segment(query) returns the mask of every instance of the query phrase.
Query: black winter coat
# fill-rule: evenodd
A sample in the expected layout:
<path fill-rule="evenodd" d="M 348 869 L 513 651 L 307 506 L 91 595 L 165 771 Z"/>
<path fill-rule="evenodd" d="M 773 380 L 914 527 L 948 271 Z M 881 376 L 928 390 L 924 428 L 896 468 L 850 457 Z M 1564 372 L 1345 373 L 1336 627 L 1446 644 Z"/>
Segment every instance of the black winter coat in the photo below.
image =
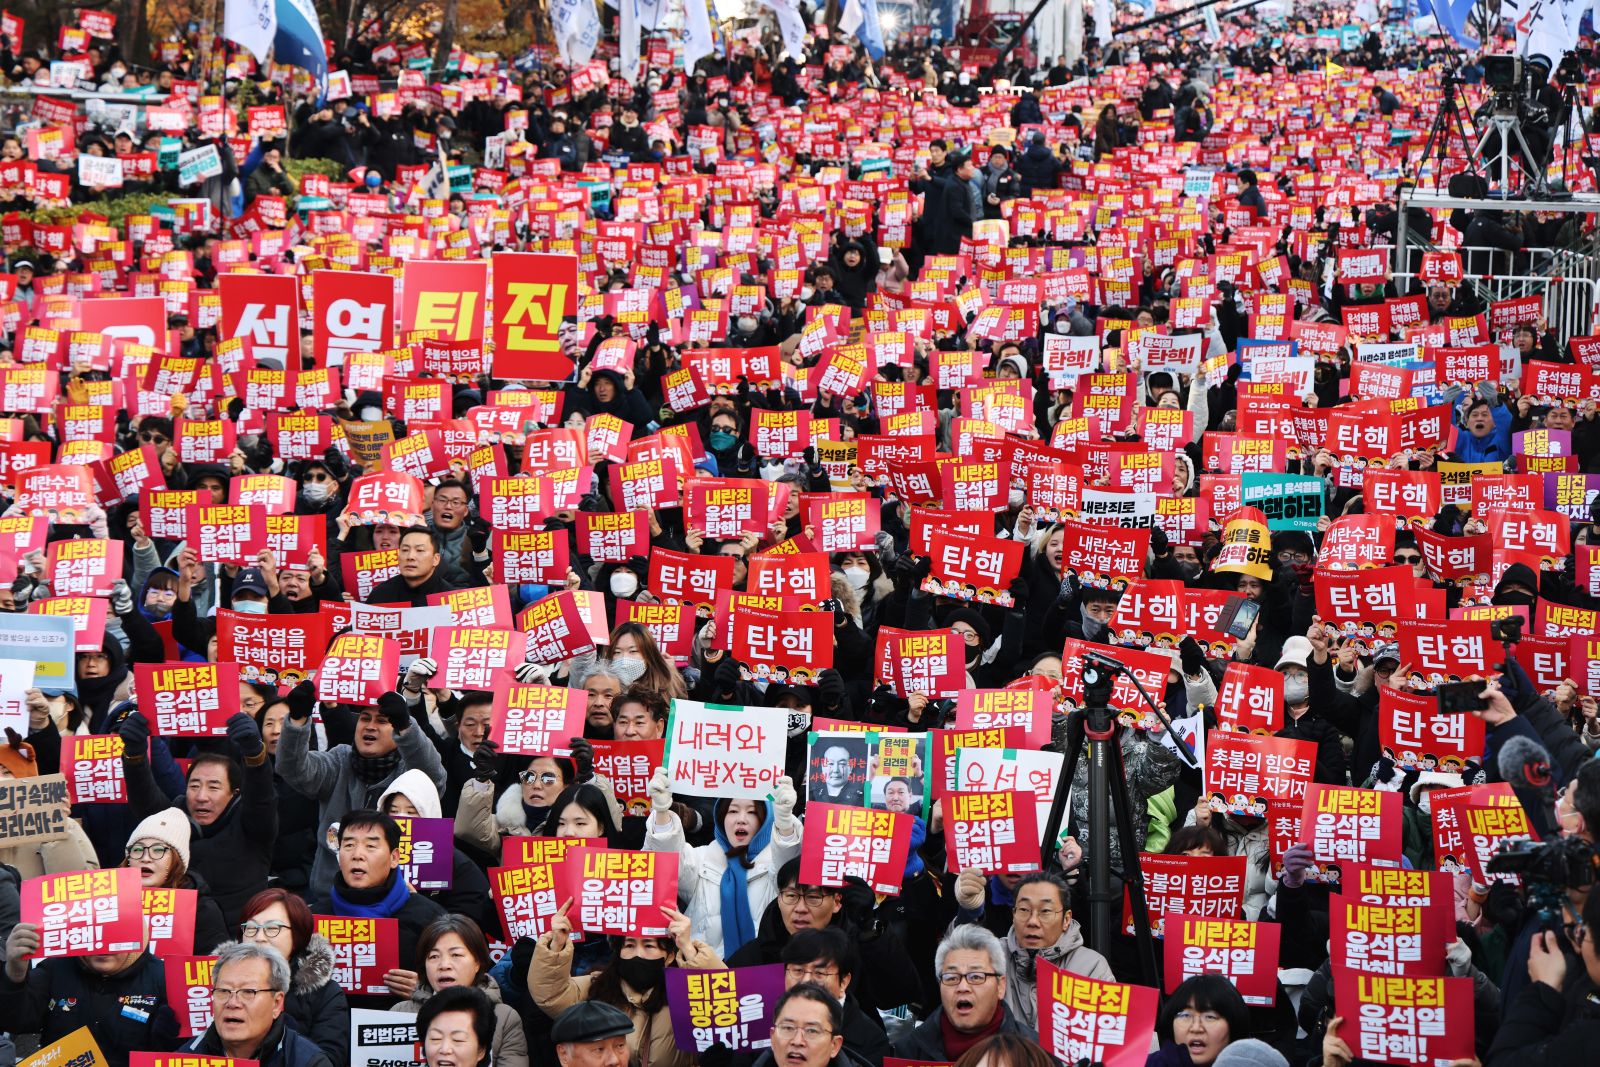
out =
<path fill-rule="evenodd" d="M 24 983 L 14 983 L 0 970 L 0 1018 L 11 1033 L 39 1034 L 42 1048 L 88 1025 L 111 1067 L 127 1067 L 131 1051 L 169 1050 L 178 1044 L 178 1022 L 167 1003 L 164 962 L 146 952 L 123 972 L 105 977 L 89 971 L 80 958 L 47 958 L 31 969 Z"/>
<path fill-rule="evenodd" d="M 953 1058 L 945 1053 L 940 1020 L 944 1010 L 940 1006 L 927 1019 L 894 1043 L 894 1053 L 898 1057 L 921 1061 L 950 1062 Z M 1014 1017 L 1002 1001 L 997 1009 L 1005 1015 L 998 1030 L 1003 1034 L 1011 1034 L 1030 1042 L 1038 1042 L 1038 1036 L 1035 1030 Z"/>
<path fill-rule="evenodd" d="M 349 1051 L 349 1008 L 344 989 L 333 980 L 334 958 L 331 946 L 320 934 L 313 934 L 306 946 L 291 962 L 293 972 L 289 991 L 285 1000 L 285 1015 L 294 1029 L 314 1043 L 336 1064 L 347 1064 Z"/>
<path fill-rule="evenodd" d="M 259 1047 L 249 1059 L 253 1060 L 261 1067 L 334 1067 L 334 1062 L 314 1043 L 287 1025 L 286 1017 L 280 1016 L 273 1024 Z M 185 1045 L 182 1051 L 189 1051 L 216 1056 L 226 1055 L 214 1025 Z"/>

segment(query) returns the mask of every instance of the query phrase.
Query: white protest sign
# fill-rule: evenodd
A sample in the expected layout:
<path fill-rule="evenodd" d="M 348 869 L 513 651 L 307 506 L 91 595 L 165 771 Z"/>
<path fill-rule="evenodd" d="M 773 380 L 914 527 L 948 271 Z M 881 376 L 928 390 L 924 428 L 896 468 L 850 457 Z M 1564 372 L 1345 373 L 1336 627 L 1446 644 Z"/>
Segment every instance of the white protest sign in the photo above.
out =
<path fill-rule="evenodd" d="M 1099 338 L 1095 336 L 1073 336 L 1051 333 L 1045 335 L 1043 354 L 1044 367 L 1053 385 L 1070 385 L 1079 375 L 1096 371 L 1100 365 L 1101 351 Z"/>
<path fill-rule="evenodd" d="M 26 737 L 31 731 L 29 724 L 29 715 L 25 705 L 26 692 L 34 686 L 35 672 L 35 661 L 14 659 L 0 659 L 0 737 L 4 737 L 5 729 L 14 729 L 19 736 Z"/>
<path fill-rule="evenodd" d="M 956 777 L 958 791 L 966 792 L 1002 792 L 1014 790 L 1034 793 L 1037 803 L 1038 824 L 1042 829 L 1047 821 L 1056 786 L 1064 764 L 1064 754 L 1024 749 L 962 748 L 957 754 Z"/>
<path fill-rule="evenodd" d="M 417 1013 L 351 1008 L 350 1013 L 350 1067 L 404 1067 L 425 1063 L 420 1054 L 420 1043 L 416 1030 Z"/>
<path fill-rule="evenodd" d="M 121 162 L 115 157 L 82 154 L 77 157 L 78 182 L 86 187 L 115 188 L 121 187 L 123 183 L 123 172 Z"/>
<path fill-rule="evenodd" d="M 436 605 L 417 607 L 379 607 L 357 602 L 351 602 L 351 633 L 395 639 L 400 645 L 400 668 L 404 670 L 419 657 L 427 655 L 434 626 L 453 626 L 454 614 L 448 606 Z"/>
<path fill-rule="evenodd" d="M 188 186 L 197 184 L 209 177 L 222 175 L 223 171 L 220 154 L 216 145 L 208 144 L 181 152 L 179 159 L 179 186 Z"/>
<path fill-rule="evenodd" d="M 676 698 L 669 719 L 665 761 L 674 791 L 699 796 L 765 800 L 773 794 L 778 778 L 785 774 L 788 714 L 787 710 L 704 703 Z"/>

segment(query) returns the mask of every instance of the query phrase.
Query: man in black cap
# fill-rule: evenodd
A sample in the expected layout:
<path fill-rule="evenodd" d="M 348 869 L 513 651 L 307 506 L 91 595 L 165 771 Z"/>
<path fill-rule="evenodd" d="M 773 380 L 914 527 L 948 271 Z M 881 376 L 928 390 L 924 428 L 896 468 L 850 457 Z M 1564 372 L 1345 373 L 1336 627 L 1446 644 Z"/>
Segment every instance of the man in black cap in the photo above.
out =
<path fill-rule="evenodd" d="M 556 1018 L 551 1029 L 551 1035 L 561 1067 L 626 1067 L 628 1060 L 627 1036 L 633 1031 L 633 1025 L 627 1014 L 612 1005 L 600 1001 L 586 1000 L 570 1006 Z"/>

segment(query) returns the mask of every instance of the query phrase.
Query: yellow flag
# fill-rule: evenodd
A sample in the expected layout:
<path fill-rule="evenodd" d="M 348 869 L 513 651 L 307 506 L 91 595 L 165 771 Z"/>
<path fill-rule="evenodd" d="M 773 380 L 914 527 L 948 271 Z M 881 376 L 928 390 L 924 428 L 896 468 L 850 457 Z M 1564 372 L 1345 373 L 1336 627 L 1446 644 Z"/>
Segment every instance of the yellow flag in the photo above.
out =
<path fill-rule="evenodd" d="M 1330 80 L 1346 72 L 1346 68 L 1329 60 L 1326 62 L 1325 71 L 1325 80 Z"/>

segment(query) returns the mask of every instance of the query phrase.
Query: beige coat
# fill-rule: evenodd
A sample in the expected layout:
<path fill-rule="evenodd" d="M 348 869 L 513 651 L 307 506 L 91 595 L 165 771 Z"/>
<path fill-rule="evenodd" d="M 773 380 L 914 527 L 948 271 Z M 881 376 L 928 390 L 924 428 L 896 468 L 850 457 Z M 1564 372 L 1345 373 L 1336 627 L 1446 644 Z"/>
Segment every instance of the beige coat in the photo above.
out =
<path fill-rule="evenodd" d="M 67 834 L 65 838 L 39 843 L 9 847 L 0 847 L 0 862 L 15 868 L 23 880 L 44 875 L 98 868 L 98 863 L 94 847 L 76 819 L 66 819 Z"/>
<path fill-rule="evenodd" d="M 521 784 L 515 783 L 506 789 L 496 803 L 492 784 L 473 779 L 464 784 L 455 817 L 454 832 L 458 839 L 493 855 L 500 855 L 501 836 L 526 836 L 540 833 L 540 827 L 529 827 L 521 801 Z M 622 813 L 611 783 L 604 775 L 595 774 L 591 781 L 605 796 L 615 825 L 621 826 Z"/>
<path fill-rule="evenodd" d="M 553 949 L 547 936 L 537 940 L 528 975 L 528 987 L 533 1000 L 542 1011 L 553 1019 L 570 1006 L 588 998 L 593 975 L 571 976 L 573 949 L 570 941 L 562 941 Z M 635 1028 L 627 1037 L 630 1067 L 693 1067 L 697 1059 L 691 1054 L 680 1051 L 675 1045 L 669 1009 L 664 1005 L 651 1015 L 638 1006 L 645 999 L 624 985 L 624 993 L 630 1004 L 626 1010 Z M 696 941 L 689 952 L 676 962 L 680 966 L 698 969 L 723 970 L 727 965 L 702 942 Z M 647 1047 L 641 1056 L 641 1043 Z"/>

